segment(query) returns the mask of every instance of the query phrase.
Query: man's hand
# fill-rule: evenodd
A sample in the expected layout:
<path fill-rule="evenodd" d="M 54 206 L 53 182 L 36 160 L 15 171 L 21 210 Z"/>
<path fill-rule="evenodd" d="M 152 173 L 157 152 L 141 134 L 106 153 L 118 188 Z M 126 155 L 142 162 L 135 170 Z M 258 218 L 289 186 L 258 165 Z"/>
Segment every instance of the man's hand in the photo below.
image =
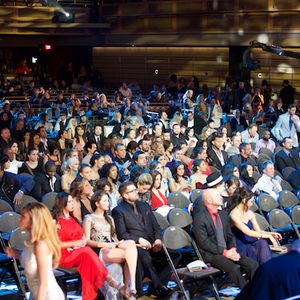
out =
<path fill-rule="evenodd" d="M 240 258 L 240 254 L 238 253 L 237 252 L 235 248 L 232 248 L 228 250 L 226 254 L 226 257 L 231 260 L 236 261 L 238 261 Z"/>
<path fill-rule="evenodd" d="M 162 246 L 162 241 L 160 239 L 156 239 L 158 240 L 154 240 L 156 241 L 154 242 L 152 247 L 154 252 L 159 252 L 161 250 Z"/>
<path fill-rule="evenodd" d="M 21 191 L 18 191 L 15 195 L 14 199 L 13 200 L 13 201 L 15 205 L 19 205 L 21 202 L 24 195 L 25 194 Z"/>
<path fill-rule="evenodd" d="M 151 247 L 152 247 L 150 242 L 147 240 L 143 238 L 139 238 L 138 242 L 141 246 L 142 247 L 146 249 L 147 250 L 151 249 Z"/>

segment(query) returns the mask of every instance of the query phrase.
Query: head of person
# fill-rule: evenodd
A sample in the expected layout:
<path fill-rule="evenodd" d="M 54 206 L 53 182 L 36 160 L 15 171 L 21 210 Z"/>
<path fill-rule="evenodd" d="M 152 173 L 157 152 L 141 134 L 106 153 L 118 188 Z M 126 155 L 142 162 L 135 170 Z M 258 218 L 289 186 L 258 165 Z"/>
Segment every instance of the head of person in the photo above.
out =
<path fill-rule="evenodd" d="M 191 156 L 192 159 L 201 159 L 205 161 L 206 161 L 208 156 L 207 155 L 207 150 L 202 147 L 195 147 Z"/>
<path fill-rule="evenodd" d="M 236 134 L 232 136 L 231 139 L 231 145 L 234 147 L 239 148 L 239 147 L 241 143 L 241 137 L 240 135 L 236 135 Z"/>
<path fill-rule="evenodd" d="M 94 128 L 94 134 L 97 136 L 101 136 L 102 134 L 102 127 L 99 125 L 95 125 Z"/>
<path fill-rule="evenodd" d="M 141 151 L 146 152 L 146 153 L 150 151 L 152 142 L 151 139 L 152 138 L 147 138 L 146 136 L 141 140 L 140 140 L 138 144 L 139 144 L 139 149 L 140 147 Z"/>
<path fill-rule="evenodd" d="M 239 148 L 241 156 L 243 156 L 245 158 L 249 158 L 252 151 L 251 145 L 248 143 L 241 143 Z"/>
<path fill-rule="evenodd" d="M 206 187 L 209 189 L 215 189 L 219 191 L 219 193 L 223 192 L 224 188 L 224 179 L 220 171 L 214 171 L 216 172 L 212 172 L 208 177 L 207 175 L 206 182 Z"/>
<path fill-rule="evenodd" d="M 90 161 L 90 164 L 92 168 L 95 167 L 99 170 L 102 168 L 105 163 L 105 161 L 104 156 L 98 153 L 94 153 Z"/>
<path fill-rule="evenodd" d="M 4 170 L 5 170 L 9 169 L 11 165 L 11 163 L 10 159 L 8 155 L 5 154 L 1 157 L 0 162 L 2 166 L 3 164 Z"/>
<path fill-rule="evenodd" d="M 139 150 L 139 147 L 137 142 L 135 141 L 130 141 L 128 144 L 126 149 L 127 151 L 128 152 L 132 154 Z"/>
<path fill-rule="evenodd" d="M 67 170 L 66 171 L 75 173 L 78 172 L 79 164 L 78 158 L 74 157 L 71 157 L 67 159 L 62 168 L 63 170 Z"/>
<path fill-rule="evenodd" d="M 173 176 L 176 182 L 179 182 L 179 178 L 182 177 L 184 177 L 185 169 L 184 164 L 180 161 L 176 161 L 173 168 Z"/>
<path fill-rule="evenodd" d="M 159 153 L 156 153 L 153 158 L 153 161 L 158 161 L 161 165 L 163 169 L 166 165 L 168 161 L 167 157 L 163 154 Z"/>
<path fill-rule="evenodd" d="M 87 164 L 83 163 L 79 165 L 79 170 L 78 168 L 79 174 L 82 178 L 88 179 L 86 180 L 91 180 L 91 168 L 89 164 Z"/>
<path fill-rule="evenodd" d="M 70 158 L 77 158 L 77 160 L 79 159 L 79 155 L 77 149 L 73 148 L 69 149 L 66 152 L 64 160 L 66 161 Z"/>
<path fill-rule="evenodd" d="M 232 196 L 237 188 L 239 187 L 240 183 L 238 178 L 234 175 L 228 175 L 225 179 L 225 189 L 230 197 L 231 196 Z"/>
<path fill-rule="evenodd" d="M 285 137 L 282 142 L 282 146 L 283 146 L 285 150 L 290 151 L 293 147 L 292 139 L 289 137 Z"/>
<path fill-rule="evenodd" d="M 235 175 L 238 179 L 240 176 L 238 166 L 234 164 L 228 164 L 224 165 L 224 166 L 222 170 L 222 175 L 224 178 L 228 176 L 229 175 Z"/>
<path fill-rule="evenodd" d="M 98 190 L 103 191 L 108 194 L 110 194 L 112 192 L 112 188 L 111 183 L 106 179 L 108 178 L 100 178 L 96 183 L 96 191 Z"/>
<path fill-rule="evenodd" d="M 42 240 L 45 241 L 52 255 L 52 267 L 57 267 L 60 258 L 61 252 L 61 245 L 53 219 L 48 208 L 42 203 L 35 202 L 25 205 L 22 211 L 20 219 L 20 228 L 28 230 L 30 233 L 30 242 L 34 244 Z"/>
<path fill-rule="evenodd" d="M 169 129 L 165 129 L 163 133 L 163 137 L 164 141 L 168 140 L 169 142 L 171 139 L 171 133 Z"/>
<path fill-rule="evenodd" d="M 248 131 L 250 136 L 251 137 L 255 137 L 256 133 L 257 135 L 258 128 L 256 124 L 254 123 L 252 124 L 250 124 L 249 127 Z"/>
<path fill-rule="evenodd" d="M 180 125 L 176 123 L 174 125 L 173 123 L 172 130 L 175 135 L 179 135 L 180 133 Z"/>
<path fill-rule="evenodd" d="M 223 135 L 218 133 L 214 133 L 213 135 L 212 133 L 211 143 L 213 147 L 219 150 L 222 150 L 223 148 L 224 142 Z"/>
<path fill-rule="evenodd" d="M 208 127 L 211 129 L 215 129 L 215 121 L 211 119 L 209 120 L 208 121 Z"/>
<path fill-rule="evenodd" d="M 57 194 L 55 199 L 55 203 L 53 207 L 53 215 L 54 219 L 58 220 L 59 217 L 63 216 L 65 212 L 68 213 L 73 212 L 74 208 L 74 202 L 73 197 L 69 194 L 65 192 L 61 192 Z"/>
<path fill-rule="evenodd" d="M 159 189 L 160 189 L 162 180 L 162 176 L 161 173 L 155 170 L 151 170 L 149 173 L 152 178 L 152 183 L 151 190 L 152 188 Z"/>
<path fill-rule="evenodd" d="M 50 177 L 50 178 L 55 176 L 56 174 L 57 168 L 55 164 L 56 163 L 50 160 L 45 164 L 45 171 L 46 175 Z"/>
<path fill-rule="evenodd" d="M 134 203 L 138 200 L 139 196 L 138 195 L 138 191 L 134 183 L 129 181 L 130 182 L 125 182 L 120 185 L 119 190 L 120 195 L 122 196 L 125 201 L 130 203 Z"/>
<path fill-rule="evenodd" d="M 148 173 L 146 169 L 142 167 L 138 166 L 135 166 L 131 169 L 130 174 L 130 181 L 136 183 L 137 180 L 140 175 L 144 173 Z"/>
<path fill-rule="evenodd" d="M 27 160 L 31 162 L 37 162 L 38 160 L 38 150 L 37 150 L 34 148 L 30 148 L 27 153 Z"/>
<path fill-rule="evenodd" d="M 91 155 L 95 154 L 94 153 L 97 149 L 97 147 L 96 143 L 89 141 L 88 140 L 85 144 L 85 149 L 87 153 L 87 154 Z"/>
<path fill-rule="evenodd" d="M 240 176 L 242 180 L 247 179 L 253 177 L 253 170 L 254 172 L 252 165 L 246 162 L 240 165 Z"/>
<path fill-rule="evenodd" d="M 263 174 L 264 174 L 269 177 L 273 178 L 275 174 L 275 170 L 274 165 L 272 161 L 265 161 L 264 163 L 263 161 L 262 168 Z"/>
<path fill-rule="evenodd" d="M 143 168 L 147 167 L 146 166 L 147 162 L 146 154 L 143 151 L 139 150 L 134 153 L 132 158 L 133 160 L 134 165 L 139 166 Z"/>
<path fill-rule="evenodd" d="M 194 128 L 193 127 L 189 127 L 187 128 L 186 129 L 186 135 L 191 138 L 194 137 Z"/>
<path fill-rule="evenodd" d="M 18 142 L 17 141 L 13 141 L 9 143 L 9 147 L 11 152 L 11 154 L 15 155 L 18 154 L 19 150 Z"/>
<path fill-rule="evenodd" d="M 153 132 L 154 136 L 158 136 L 157 137 L 162 135 L 162 125 L 160 123 L 156 123 L 158 124 L 155 124 L 153 128 Z"/>
<path fill-rule="evenodd" d="M 180 160 L 182 155 L 183 155 L 183 151 L 182 150 L 179 146 L 175 146 L 174 148 L 173 146 L 172 153 L 174 160 L 178 160 L 178 161 Z"/>
<path fill-rule="evenodd" d="M 198 172 L 202 173 L 206 171 L 206 165 L 204 160 L 202 159 L 195 159 L 192 165 L 192 169 L 193 173 L 198 173 Z"/>
<path fill-rule="evenodd" d="M 71 184 L 70 190 L 70 194 L 74 199 L 75 197 L 78 201 L 82 198 L 86 198 L 89 197 L 92 193 L 92 187 L 88 180 L 84 178 L 83 178 L 79 181 L 73 181 Z"/>
<path fill-rule="evenodd" d="M 296 105 L 294 104 L 289 104 L 288 109 L 288 113 L 292 116 L 294 116 L 296 113 Z"/>
<path fill-rule="evenodd" d="M 124 159 L 126 156 L 126 149 L 124 145 L 121 143 L 119 143 L 114 146 L 114 151 L 117 158 Z"/>
<path fill-rule="evenodd" d="M 215 209 L 223 205 L 223 199 L 221 195 L 220 196 L 220 191 L 216 188 L 210 188 L 208 189 L 203 191 L 202 196 L 204 203 L 207 207 L 212 207 Z"/>
<path fill-rule="evenodd" d="M 233 204 L 229 209 L 231 210 L 239 205 L 242 205 L 244 210 L 247 211 L 250 209 L 253 204 L 254 200 L 254 193 L 246 187 L 240 187 L 236 189 L 233 195 Z"/>
<path fill-rule="evenodd" d="M 106 178 L 110 180 L 114 183 L 116 183 L 118 180 L 118 176 L 119 174 L 118 169 L 115 163 L 107 163 L 109 164 L 104 164 L 100 171 L 100 177 L 102 177 Z"/>
<path fill-rule="evenodd" d="M 267 140 L 268 142 L 271 137 L 271 134 L 269 130 L 265 130 L 264 134 L 263 135 L 263 140 L 267 142 Z"/>
<path fill-rule="evenodd" d="M 153 184 L 152 176 L 148 173 L 143 173 L 137 178 L 136 183 L 136 184 L 138 191 L 140 194 L 144 194 L 148 192 L 151 188 Z"/>

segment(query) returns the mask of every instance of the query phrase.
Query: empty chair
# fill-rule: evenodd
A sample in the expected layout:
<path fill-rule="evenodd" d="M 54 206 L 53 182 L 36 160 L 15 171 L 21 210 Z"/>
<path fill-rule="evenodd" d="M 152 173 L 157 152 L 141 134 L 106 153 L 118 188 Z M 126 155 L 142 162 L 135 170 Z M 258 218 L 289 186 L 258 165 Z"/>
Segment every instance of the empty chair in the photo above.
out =
<path fill-rule="evenodd" d="M 257 159 L 259 163 L 263 163 L 265 161 L 271 160 L 272 161 L 271 157 L 265 154 L 261 154 L 263 153 L 259 154 Z"/>
<path fill-rule="evenodd" d="M 4 213 L 0 215 L 0 232 L 10 233 L 11 231 L 19 226 L 20 215 L 19 214 L 15 212 L 10 211 L 8 212 L 4 212 Z"/>
<path fill-rule="evenodd" d="M 297 205 L 293 207 L 291 214 L 292 220 L 296 225 L 300 225 L 300 205 Z"/>
<path fill-rule="evenodd" d="M 253 202 L 252 207 L 251 205 L 250 210 L 254 212 L 258 211 L 259 208 L 255 202 Z"/>
<path fill-rule="evenodd" d="M 184 285 L 187 280 L 192 281 L 196 281 L 209 279 L 211 283 L 211 287 L 216 300 L 220 299 L 217 288 L 215 284 L 213 276 L 217 275 L 221 273 L 218 269 L 214 268 L 210 268 L 201 270 L 194 272 L 190 272 L 187 267 L 176 269 L 171 258 L 168 250 L 179 250 L 186 247 L 192 247 L 197 255 L 197 259 L 203 262 L 203 260 L 195 242 L 193 240 L 185 231 L 177 227 L 171 226 L 164 231 L 163 238 L 163 249 L 166 254 L 168 262 L 176 278 L 177 283 L 182 293 L 185 300 L 189 300 L 191 298 L 186 291 Z"/>
<path fill-rule="evenodd" d="M 190 202 L 191 202 L 193 203 L 196 199 L 202 195 L 203 190 L 199 189 L 195 189 L 194 191 L 193 189 L 190 195 Z"/>
<path fill-rule="evenodd" d="M 275 208 L 276 209 L 271 210 L 268 217 L 269 218 L 269 222 L 272 227 L 272 228 L 285 231 L 289 230 L 289 224 L 293 228 L 298 238 L 300 238 L 300 236 L 299 232 L 297 228 L 290 217 L 283 210 Z"/>
<path fill-rule="evenodd" d="M 291 167 L 287 166 L 289 167 L 286 167 L 282 170 L 283 178 L 286 180 L 290 174 L 294 171 L 295 171 L 295 168 Z"/>
<path fill-rule="evenodd" d="M 287 181 L 283 180 L 282 179 L 280 183 L 283 190 L 292 191 L 293 189 L 293 188 Z"/>
<path fill-rule="evenodd" d="M 255 181 L 256 183 L 258 181 L 261 176 L 261 174 L 256 171 L 253 171 L 253 178 Z"/>
<path fill-rule="evenodd" d="M 259 195 L 257 200 L 259 209 L 263 212 L 269 212 L 273 209 L 278 207 L 278 202 L 271 196 L 267 194 L 263 193 L 260 195 Z"/>
<path fill-rule="evenodd" d="M 277 170 L 275 168 L 274 172 L 274 176 L 279 176 L 282 180 L 283 178 L 283 177 L 281 173 Z"/>
<path fill-rule="evenodd" d="M 0 199 L 0 214 L 4 212 L 11 211 L 13 211 L 13 208 L 12 207 L 7 201 Z"/>
<path fill-rule="evenodd" d="M 272 161 L 273 159 L 274 154 L 270 149 L 266 148 L 260 148 L 259 153 L 259 154 L 263 154 L 268 156 Z"/>
<path fill-rule="evenodd" d="M 24 206 L 25 206 L 29 203 L 38 202 L 36 199 L 30 196 L 26 195 L 24 195 L 20 204 L 15 206 L 15 211 L 19 213 L 21 213 L 22 210 Z"/>
<path fill-rule="evenodd" d="M 170 225 L 166 217 L 165 217 L 158 213 L 154 211 L 155 212 L 153 212 L 156 219 L 161 229 L 164 230 Z"/>
<path fill-rule="evenodd" d="M 278 201 L 281 208 L 287 209 L 292 207 L 298 204 L 299 202 L 298 198 L 291 192 L 287 190 L 280 191 Z"/>
<path fill-rule="evenodd" d="M 29 232 L 26 230 L 22 229 L 18 227 L 19 228 L 15 228 L 11 233 L 9 241 L 10 241 L 10 246 L 14 249 L 21 251 L 24 249 L 25 245 L 25 241 L 28 240 L 29 236 Z"/>
<path fill-rule="evenodd" d="M 50 211 L 52 210 L 55 203 L 55 201 L 57 193 L 55 192 L 50 192 L 46 194 L 42 197 L 42 203 L 43 203 L 47 206 Z"/>
<path fill-rule="evenodd" d="M 255 213 L 255 217 L 258 224 L 261 230 L 266 231 L 270 230 L 270 225 L 264 216 L 260 215 L 262 214 Z"/>
<path fill-rule="evenodd" d="M 183 194 L 179 192 L 174 192 L 170 194 L 168 198 L 168 203 L 169 205 L 173 205 L 176 208 L 188 208 L 188 207 L 190 203 L 189 199 Z"/>
<path fill-rule="evenodd" d="M 176 226 L 182 228 L 184 228 L 192 224 L 193 220 L 189 213 L 179 208 L 175 208 L 171 210 L 170 211 L 168 215 L 168 219 L 171 226 Z"/>

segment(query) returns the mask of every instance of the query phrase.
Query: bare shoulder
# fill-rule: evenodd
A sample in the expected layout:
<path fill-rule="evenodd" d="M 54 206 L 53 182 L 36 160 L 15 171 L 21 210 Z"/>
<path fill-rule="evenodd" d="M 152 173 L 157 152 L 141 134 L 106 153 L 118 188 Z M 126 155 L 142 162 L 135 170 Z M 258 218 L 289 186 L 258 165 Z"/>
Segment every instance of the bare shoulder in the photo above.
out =
<path fill-rule="evenodd" d="M 43 255 L 47 255 L 51 252 L 50 251 L 49 247 L 46 241 L 44 240 L 40 240 L 34 243 L 34 250 L 35 254 L 39 254 L 39 253 Z"/>

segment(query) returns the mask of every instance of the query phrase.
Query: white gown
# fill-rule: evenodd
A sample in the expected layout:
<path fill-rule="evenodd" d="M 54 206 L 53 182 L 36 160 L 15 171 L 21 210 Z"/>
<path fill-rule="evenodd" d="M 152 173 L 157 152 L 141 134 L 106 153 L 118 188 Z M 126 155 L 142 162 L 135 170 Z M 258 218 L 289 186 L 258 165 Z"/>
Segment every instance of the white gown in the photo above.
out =
<path fill-rule="evenodd" d="M 28 286 L 30 290 L 30 299 L 35 300 L 37 297 L 38 289 L 40 284 L 38 271 L 37 268 L 37 263 L 35 254 L 33 252 L 33 244 L 25 247 L 22 253 L 20 261 L 24 268 L 26 278 Z M 48 289 L 45 298 L 42 300 L 64 300 L 65 298 L 64 294 L 59 286 L 56 281 L 52 268 L 52 258 L 51 253 L 48 257 L 48 267 L 49 265 L 48 274 Z"/>

